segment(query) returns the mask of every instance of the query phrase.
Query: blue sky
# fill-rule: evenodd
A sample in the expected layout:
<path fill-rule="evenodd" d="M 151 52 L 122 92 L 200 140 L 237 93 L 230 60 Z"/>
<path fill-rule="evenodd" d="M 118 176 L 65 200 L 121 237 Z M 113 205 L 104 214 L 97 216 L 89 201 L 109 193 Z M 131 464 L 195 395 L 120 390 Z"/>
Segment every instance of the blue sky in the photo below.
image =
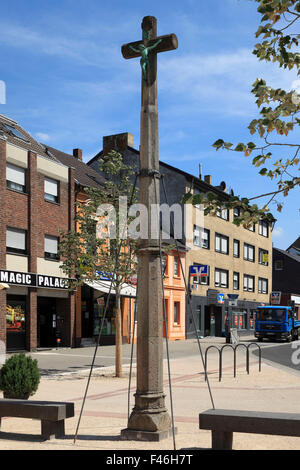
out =
<path fill-rule="evenodd" d="M 7 89 L 6 104 L 0 104 L 0 112 L 16 120 L 39 140 L 68 153 L 74 148 L 83 148 L 85 162 L 92 157 L 102 148 L 102 136 L 128 131 L 134 135 L 135 149 L 139 147 L 140 89 L 140 73 L 139 60 L 123 60 L 120 49 L 122 44 L 141 39 L 141 19 L 148 14 L 158 18 L 158 34 L 176 33 L 179 41 L 179 49 L 158 55 L 158 91 L 160 150 L 160 160 L 197 175 L 200 162 L 203 167 L 203 174 L 211 174 L 216 185 L 224 180 L 238 195 L 250 197 L 273 190 L 275 184 L 258 175 L 256 169 L 251 166 L 251 158 L 246 158 L 240 153 L 213 150 L 212 145 L 219 137 L 234 143 L 251 141 L 259 142 L 255 136 L 250 136 L 247 129 L 249 123 L 257 114 L 254 98 L 250 92 L 252 83 L 259 77 L 264 77 L 271 86 L 291 89 L 293 81 L 297 78 L 295 72 L 279 69 L 277 65 L 259 62 L 251 52 L 256 41 L 255 33 L 260 21 L 256 2 L 249 0 L 215 0 L 211 2 L 200 0 L 128 1 L 114 0 L 17 0 L 1 4 L 0 30 L 1 80 L 5 81 Z M 278 220 L 274 233 L 274 245 L 284 249 L 299 236 L 299 189 L 285 199 L 282 214 L 272 211 Z M 298 142 L 294 133 L 292 140 Z"/>

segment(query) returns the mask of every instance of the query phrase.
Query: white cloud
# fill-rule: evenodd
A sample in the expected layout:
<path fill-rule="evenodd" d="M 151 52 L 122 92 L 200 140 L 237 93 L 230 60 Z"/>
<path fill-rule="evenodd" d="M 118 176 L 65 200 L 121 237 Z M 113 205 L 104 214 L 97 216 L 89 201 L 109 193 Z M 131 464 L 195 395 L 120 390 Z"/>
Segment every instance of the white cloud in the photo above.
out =
<path fill-rule="evenodd" d="M 208 55 L 192 54 L 179 56 L 175 53 L 172 57 L 167 56 L 159 64 L 159 71 L 158 84 L 165 93 L 171 93 L 181 97 L 185 107 L 189 107 L 191 100 L 201 111 L 216 112 L 237 116 L 243 116 L 252 115 L 256 108 L 255 99 L 250 92 L 254 81 L 259 77 L 264 78 L 270 86 L 290 89 L 296 76 L 296 72 L 284 70 L 273 64 L 259 62 L 250 49 L 239 49 L 233 52 L 228 52 Z"/>
<path fill-rule="evenodd" d="M 116 59 L 116 55 L 121 53 L 114 44 L 109 46 L 93 37 L 79 37 L 72 34 L 52 34 L 46 30 L 39 31 L 15 24 L 0 22 L 0 31 L 1 29 L 0 43 L 12 47 L 26 49 L 31 53 L 63 57 L 73 59 L 82 64 L 104 67 L 110 66 Z"/>
<path fill-rule="evenodd" d="M 283 228 L 279 226 L 277 227 L 275 227 L 273 231 L 273 238 L 281 238 L 283 236 L 284 232 Z"/>
<path fill-rule="evenodd" d="M 40 132 L 39 132 L 35 134 L 38 140 L 42 142 L 46 142 L 51 140 L 51 138 L 48 134 Z"/>

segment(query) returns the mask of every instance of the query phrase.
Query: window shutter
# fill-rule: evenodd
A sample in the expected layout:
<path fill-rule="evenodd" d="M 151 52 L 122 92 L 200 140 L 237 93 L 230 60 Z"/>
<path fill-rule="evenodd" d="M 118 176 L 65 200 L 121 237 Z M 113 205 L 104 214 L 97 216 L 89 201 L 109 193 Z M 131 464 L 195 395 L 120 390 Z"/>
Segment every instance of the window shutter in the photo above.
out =
<path fill-rule="evenodd" d="M 10 181 L 18 184 L 22 186 L 25 186 L 25 170 L 16 166 L 9 164 L 7 164 L 6 171 L 6 177 L 7 181 Z"/>
<path fill-rule="evenodd" d="M 223 253 L 227 253 L 228 249 L 228 243 L 226 238 L 222 238 L 221 241 L 221 250 Z"/>
<path fill-rule="evenodd" d="M 7 231 L 7 240 L 6 245 L 7 247 L 16 249 L 21 250 L 26 250 L 26 232 L 23 230 L 14 229 L 8 228 Z"/>
<path fill-rule="evenodd" d="M 57 254 L 58 252 L 58 238 L 56 237 L 49 236 L 45 236 L 45 251 L 46 253 Z"/>
<path fill-rule="evenodd" d="M 225 272 L 221 272 L 221 286 L 227 286 L 227 273 Z"/>
<path fill-rule="evenodd" d="M 44 187 L 45 193 L 49 194 L 56 197 L 58 196 L 58 185 L 57 181 L 51 179 L 45 178 L 45 185 Z"/>

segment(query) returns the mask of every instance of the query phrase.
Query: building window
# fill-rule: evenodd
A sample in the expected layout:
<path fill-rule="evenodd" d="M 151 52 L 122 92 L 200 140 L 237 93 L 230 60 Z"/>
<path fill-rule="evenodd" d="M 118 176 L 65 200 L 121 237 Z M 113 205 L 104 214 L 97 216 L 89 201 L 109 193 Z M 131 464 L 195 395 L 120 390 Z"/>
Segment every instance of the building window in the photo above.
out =
<path fill-rule="evenodd" d="M 284 264 L 283 260 L 276 260 L 274 263 L 274 269 L 277 271 L 283 270 Z"/>
<path fill-rule="evenodd" d="M 235 272 L 233 274 L 233 289 L 235 290 L 239 290 L 240 288 L 240 277 L 239 273 Z"/>
<path fill-rule="evenodd" d="M 237 258 L 241 257 L 240 256 L 240 241 L 238 240 L 234 240 L 233 243 L 233 256 Z"/>
<path fill-rule="evenodd" d="M 215 251 L 221 253 L 225 254 L 229 254 L 229 238 L 220 234 L 216 233 L 215 240 Z"/>
<path fill-rule="evenodd" d="M 244 286 L 243 290 L 246 291 L 250 292 L 254 292 L 254 280 L 255 280 L 254 276 L 248 275 L 244 275 Z"/>
<path fill-rule="evenodd" d="M 44 183 L 44 196 L 46 201 L 55 203 L 59 203 L 59 182 L 55 180 L 49 178 L 45 178 Z"/>
<path fill-rule="evenodd" d="M 8 351 L 13 351 L 17 349 L 25 349 L 26 320 L 26 297 L 21 296 L 17 296 L 7 295 L 6 316 L 6 324 L 7 342 L 6 346 Z"/>
<path fill-rule="evenodd" d="M 193 190 L 193 194 L 196 195 L 197 195 L 201 194 L 199 189 L 198 188 L 194 188 Z M 195 204 L 195 206 L 197 209 L 201 209 L 201 204 Z"/>
<path fill-rule="evenodd" d="M 179 323 L 180 325 L 180 302 L 174 302 L 174 324 L 178 325 Z"/>
<path fill-rule="evenodd" d="M 210 247 L 210 231 L 201 227 L 194 225 L 194 245 L 198 246 L 202 248 L 209 249 Z"/>
<path fill-rule="evenodd" d="M 260 278 L 258 280 L 258 292 L 262 294 L 267 294 L 268 292 L 268 279 Z"/>
<path fill-rule="evenodd" d="M 27 142 L 28 142 L 28 140 L 24 135 L 23 133 L 22 133 L 14 127 L 7 124 L 4 124 L 5 127 L 10 134 L 14 137 L 16 137 Z"/>
<path fill-rule="evenodd" d="M 229 210 L 227 209 L 221 209 L 216 212 L 217 216 L 223 219 L 224 220 L 228 221 L 229 219 Z"/>
<path fill-rule="evenodd" d="M 229 271 L 216 268 L 215 271 L 215 286 L 218 287 L 228 288 L 228 272 Z"/>
<path fill-rule="evenodd" d="M 255 260 L 255 247 L 246 243 L 244 245 L 244 259 L 248 261 L 254 262 Z"/>
<path fill-rule="evenodd" d="M 234 218 L 235 219 L 239 217 L 240 217 L 241 213 L 241 209 L 237 207 L 236 206 L 233 210 L 233 214 Z"/>
<path fill-rule="evenodd" d="M 260 220 L 259 223 L 259 228 L 258 230 L 259 234 L 265 237 L 268 237 L 269 235 L 269 226 L 267 221 Z"/>
<path fill-rule="evenodd" d="M 10 189 L 21 192 L 25 192 L 26 188 L 26 170 L 22 168 L 15 166 L 16 165 L 7 164 L 6 169 L 6 176 L 7 188 Z"/>
<path fill-rule="evenodd" d="M 168 275 L 168 258 L 167 256 L 163 256 L 162 261 L 162 265 L 163 275 L 166 276 Z"/>
<path fill-rule="evenodd" d="M 7 253 L 18 254 L 23 254 L 23 255 L 27 254 L 27 232 L 24 230 L 13 228 L 7 228 L 6 235 L 6 241 Z"/>
<path fill-rule="evenodd" d="M 174 256 L 174 276 L 176 277 L 180 277 L 180 262 L 178 256 Z"/>
<path fill-rule="evenodd" d="M 58 249 L 58 245 L 59 241 L 57 237 L 46 235 L 45 234 L 44 244 L 45 258 L 51 260 L 59 260 Z"/>
<path fill-rule="evenodd" d="M 258 263 L 263 265 L 268 266 L 268 256 L 269 258 L 268 252 L 267 250 L 259 249 L 259 259 Z"/>

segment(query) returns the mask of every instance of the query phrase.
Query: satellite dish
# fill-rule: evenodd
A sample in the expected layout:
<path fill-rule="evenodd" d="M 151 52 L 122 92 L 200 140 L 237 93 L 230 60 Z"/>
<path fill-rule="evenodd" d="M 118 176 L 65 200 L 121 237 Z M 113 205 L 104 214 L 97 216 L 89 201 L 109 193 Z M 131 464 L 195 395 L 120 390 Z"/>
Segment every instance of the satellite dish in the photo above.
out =
<path fill-rule="evenodd" d="M 226 184 L 223 180 L 220 184 L 220 187 L 222 191 L 225 191 L 226 189 Z"/>

